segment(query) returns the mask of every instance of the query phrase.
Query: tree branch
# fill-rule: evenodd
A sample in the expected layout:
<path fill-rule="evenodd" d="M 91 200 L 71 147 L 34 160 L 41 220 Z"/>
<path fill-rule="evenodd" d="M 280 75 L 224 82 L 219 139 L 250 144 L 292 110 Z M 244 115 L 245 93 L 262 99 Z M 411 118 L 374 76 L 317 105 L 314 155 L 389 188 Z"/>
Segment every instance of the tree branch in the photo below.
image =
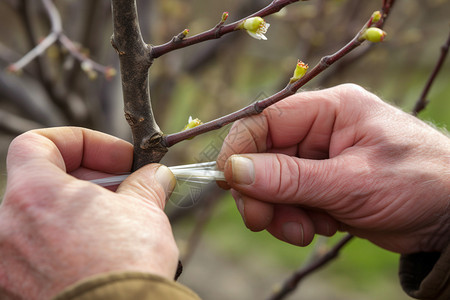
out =
<path fill-rule="evenodd" d="M 189 74 L 195 72 L 209 63 L 216 55 L 220 51 L 226 51 L 227 47 L 232 47 L 235 40 L 240 37 L 237 35 L 231 35 L 228 40 L 222 39 L 218 39 L 204 45 L 189 58 L 190 59 L 185 61 L 186 65 L 184 70 Z M 242 18 L 248 15 L 254 11 L 254 7 L 258 2 L 260 0 L 253 0 L 249 1 L 244 1 L 240 2 L 240 6 L 235 14 L 238 18 Z"/>
<path fill-rule="evenodd" d="M 275 13 L 279 11 L 284 7 L 290 4 L 300 1 L 301 0 L 274 0 L 264 8 L 242 19 L 227 25 L 223 25 L 223 22 L 221 22 L 214 27 L 202 33 L 195 35 L 191 37 L 187 37 L 182 39 L 175 37 L 170 41 L 162 45 L 156 46 L 153 47 L 150 55 L 152 59 L 157 58 L 172 51 L 192 45 L 200 43 L 208 40 L 217 39 L 228 33 L 238 30 L 237 25 L 246 19 L 257 16 L 264 17 Z"/>
<path fill-rule="evenodd" d="M 337 62 L 333 70 L 329 70 L 327 73 L 322 75 L 318 85 L 320 86 L 322 85 L 335 76 L 338 71 L 341 74 L 348 68 L 357 61 L 364 57 L 370 52 L 375 49 L 377 45 L 372 43 L 365 48 L 358 52 L 352 52 L 353 55 L 349 55 L 342 59 Z M 382 23 L 377 25 L 378 28 L 382 29 L 389 15 L 391 8 L 395 1 L 390 1 L 387 3 L 384 1 L 382 14 L 384 15 L 384 19 Z"/>
<path fill-rule="evenodd" d="M 144 42 L 141 33 L 138 21 L 137 8 L 135 0 L 112 0 L 113 28 L 114 32 L 111 42 L 119 55 L 122 83 L 124 102 L 125 117 L 132 130 L 134 149 L 134 159 L 133 170 L 137 169 L 148 163 L 159 162 L 167 151 L 165 147 L 161 145 L 162 133 L 155 121 L 151 106 L 148 79 L 148 70 L 152 63 L 150 57 L 151 47 Z"/>
<path fill-rule="evenodd" d="M 21 59 L 14 63 L 9 66 L 8 69 L 13 72 L 16 72 L 22 69 L 32 61 L 38 56 L 42 54 L 47 49 L 52 45 L 58 40 L 58 33 L 52 32 L 40 42 L 40 43 L 21 58 Z"/>
<path fill-rule="evenodd" d="M 230 114 L 203 124 L 191 129 L 168 135 L 164 137 L 164 142 L 167 147 L 170 147 L 182 141 L 207 132 L 218 129 L 230 123 L 248 116 L 259 114 L 266 108 L 278 102 L 295 93 L 300 88 L 334 63 L 359 46 L 364 40 L 360 38 L 364 31 L 371 23 L 371 18 L 354 37 L 351 41 L 335 53 L 331 55 L 323 57 L 311 70 L 298 80 L 292 83 L 288 83 L 286 87 L 272 96 L 249 105 L 248 106 Z M 388 14 L 384 13 L 380 20 L 377 22 L 376 27 L 381 27 Z M 391 0 L 389 4 L 394 3 Z M 383 11 L 386 11 L 383 7 Z"/>
<path fill-rule="evenodd" d="M 68 38 L 64 33 L 59 36 L 59 41 L 69 52 L 72 56 L 82 63 L 82 69 L 83 67 L 83 63 L 85 67 L 86 65 L 85 72 L 87 67 L 89 70 L 93 70 L 104 74 L 107 79 L 115 75 L 115 69 L 110 66 L 105 66 L 90 59 L 83 53 L 79 49 L 72 40 Z"/>
<path fill-rule="evenodd" d="M 338 257 L 340 251 L 353 237 L 352 235 L 348 234 L 343 238 L 329 251 L 322 256 L 317 259 L 312 261 L 311 263 L 300 269 L 294 273 L 283 283 L 282 287 L 269 298 L 271 300 L 277 300 L 284 299 L 285 297 L 296 289 L 301 280 L 333 260 Z"/>
<path fill-rule="evenodd" d="M 415 116 L 426 107 L 429 102 L 426 98 L 430 90 L 433 83 L 444 63 L 449 50 L 450 40 L 450 32 L 449 35 L 445 44 L 441 46 L 441 54 L 422 92 L 420 97 L 417 101 L 413 110 L 412 113 Z"/>
<path fill-rule="evenodd" d="M 43 87 L 48 95 L 55 103 L 61 107 L 62 111 L 66 113 L 70 111 L 63 103 L 65 104 L 58 95 L 56 95 L 54 88 L 54 83 L 51 79 L 49 75 L 48 68 L 44 67 L 46 63 L 44 61 L 44 57 L 38 56 L 35 60 L 36 69 L 36 73 L 35 77 L 40 81 Z M 28 13 L 30 2 L 26 0 L 21 0 L 18 5 L 17 10 L 25 28 L 25 33 L 29 42 L 30 46 L 34 48 L 38 45 L 38 39 L 36 38 L 33 30 L 35 26 L 32 24 L 31 19 Z M 20 55 L 19 58 L 9 60 L 9 62 L 14 61 L 20 59 Z"/>

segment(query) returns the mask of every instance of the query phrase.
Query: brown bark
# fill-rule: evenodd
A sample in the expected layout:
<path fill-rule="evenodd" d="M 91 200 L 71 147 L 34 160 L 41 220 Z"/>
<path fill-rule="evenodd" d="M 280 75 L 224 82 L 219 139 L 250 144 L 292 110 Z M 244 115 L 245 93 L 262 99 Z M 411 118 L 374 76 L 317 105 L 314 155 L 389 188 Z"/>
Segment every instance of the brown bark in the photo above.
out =
<path fill-rule="evenodd" d="M 119 55 L 123 92 L 125 117 L 132 131 L 134 150 L 134 156 L 133 171 L 149 163 L 159 162 L 167 151 L 166 147 L 162 146 L 162 133 L 156 122 L 152 111 L 148 81 L 148 71 L 152 63 L 150 58 L 151 46 L 146 44 L 143 40 L 138 22 L 137 9 L 135 0 L 112 0 L 112 7 L 114 32 L 111 42 Z"/>

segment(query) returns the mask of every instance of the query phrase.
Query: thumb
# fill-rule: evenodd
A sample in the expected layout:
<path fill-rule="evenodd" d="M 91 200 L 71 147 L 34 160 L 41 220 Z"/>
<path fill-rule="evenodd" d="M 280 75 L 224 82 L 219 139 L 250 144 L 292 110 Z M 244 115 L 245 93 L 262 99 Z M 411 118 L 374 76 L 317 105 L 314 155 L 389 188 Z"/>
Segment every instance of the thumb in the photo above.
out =
<path fill-rule="evenodd" d="M 276 204 L 296 204 L 328 210 L 336 206 L 337 202 L 344 197 L 351 187 L 349 178 L 351 172 L 349 164 L 345 165 L 344 159 L 337 157 L 331 159 L 319 160 L 303 159 L 282 154 L 261 153 L 257 154 L 233 155 L 227 161 L 224 169 L 226 180 L 230 186 L 241 193 L 258 200 Z"/>
<path fill-rule="evenodd" d="M 156 204 L 159 208 L 164 209 L 166 202 L 174 188 L 176 184 L 176 180 L 172 172 L 166 166 L 158 164 L 149 164 L 132 173 L 118 188 L 116 192 L 120 194 L 127 195 L 145 202 Z"/>

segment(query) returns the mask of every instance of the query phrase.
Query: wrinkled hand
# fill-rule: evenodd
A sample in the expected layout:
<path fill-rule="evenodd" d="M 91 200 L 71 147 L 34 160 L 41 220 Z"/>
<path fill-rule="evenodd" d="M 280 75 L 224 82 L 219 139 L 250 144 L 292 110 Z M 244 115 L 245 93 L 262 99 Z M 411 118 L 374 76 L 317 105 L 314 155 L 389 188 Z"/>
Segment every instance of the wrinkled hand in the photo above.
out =
<path fill-rule="evenodd" d="M 309 244 L 316 233 L 329 236 L 340 229 L 365 238 L 386 249 L 400 253 L 409 253 L 421 251 L 441 251 L 450 241 L 450 139 L 421 121 L 383 102 L 376 96 L 357 86 L 348 84 L 325 90 L 297 94 L 267 109 L 261 114 L 236 122 L 224 142 L 218 161 L 219 168 L 224 168 L 227 181 L 247 227 L 255 231 L 266 229 L 278 239 L 301 246 Z"/>
<path fill-rule="evenodd" d="M 56 128 L 28 132 L 18 137 L 11 144 L 7 160 L 8 177 L 5 197 L 0 207 L 0 298 L 48 299 L 77 281 L 91 275 L 117 271 L 135 271 L 157 274 L 172 279 L 177 268 L 178 250 L 174 240 L 169 222 L 163 211 L 165 202 L 175 183 L 172 173 L 164 166 L 153 164 L 136 171 L 113 192 L 89 182 L 75 178 L 91 179 L 102 177 L 107 173 L 127 172 L 131 169 L 133 149 L 129 143 L 101 133 L 79 128 Z"/>

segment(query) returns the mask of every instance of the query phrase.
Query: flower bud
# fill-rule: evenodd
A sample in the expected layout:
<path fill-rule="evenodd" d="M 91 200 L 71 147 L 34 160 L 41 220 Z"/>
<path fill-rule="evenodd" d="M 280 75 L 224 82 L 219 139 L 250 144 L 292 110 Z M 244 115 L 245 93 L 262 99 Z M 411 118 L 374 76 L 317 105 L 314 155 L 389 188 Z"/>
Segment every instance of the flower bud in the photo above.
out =
<path fill-rule="evenodd" d="M 382 15 L 380 11 L 376 11 L 372 14 L 371 19 L 371 23 L 375 23 L 379 21 L 381 19 Z"/>
<path fill-rule="evenodd" d="M 243 24 L 243 28 L 247 30 L 254 31 L 255 31 L 260 28 L 260 26 L 264 23 L 265 23 L 264 19 L 260 17 L 251 17 L 253 18 L 246 19 Z"/>
<path fill-rule="evenodd" d="M 193 120 L 192 116 L 189 116 L 188 123 L 183 129 L 183 131 L 189 129 L 196 127 L 202 124 L 203 124 L 198 118 L 194 119 Z"/>
<path fill-rule="evenodd" d="M 178 35 L 174 37 L 172 41 L 175 42 L 179 42 L 183 40 L 187 35 L 189 33 L 189 29 L 184 29 L 183 31 L 178 34 Z"/>
<path fill-rule="evenodd" d="M 366 29 L 362 35 L 361 34 L 361 39 L 365 39 L 372 42 L 379 42 L 383 41 L 387 33 L 380 29 L 375 27 L 371 27 L 371 28 Z"/>
<path fill-rule="evenodd" d="M 227 12 L 223 12 L 221 20 L 222 23 L 224 23 L 227 19 L 229 15 L 229 13 Z"/>
<path fill-rule="evenodd" d="M 290 82 L 291 83 L 295 82 L 296 81 L 305 75 L 307 71 L 309 66 L 303 62 L 299 60 L 298 61 L 296 67 L 294 71 L 293 77 L 291 77 Z"/>

